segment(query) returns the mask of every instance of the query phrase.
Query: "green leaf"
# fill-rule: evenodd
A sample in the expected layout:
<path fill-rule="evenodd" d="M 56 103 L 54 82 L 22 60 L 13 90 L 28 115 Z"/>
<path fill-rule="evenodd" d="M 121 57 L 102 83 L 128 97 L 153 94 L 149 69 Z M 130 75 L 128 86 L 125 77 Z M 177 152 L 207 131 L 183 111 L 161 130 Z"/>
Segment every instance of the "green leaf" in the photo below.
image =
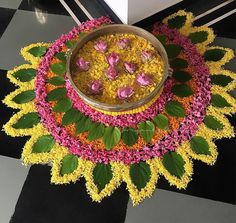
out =
<path fill-rule="evenodd" d="M 122 139 L 125 144 L 129 146 L 133 146 L 136 143 L 138 139 L 138 135 L 136 131 L 136 130 L 131 127 L 126 127 L 128 128 L 124 128 L 122 132 Z"/>
<path fill-rule="evenodd" d="M 137 188 L 139 191 L 146 186 L 149 181 L 151 177 L 151 173 L 150 166 L 145 162 L 141 161 L 141 162 L 133 164 L 130 167 L 130 176 L 133 183 Z"/>
<path fill-rule="evenodd" d="M 165 35 L 160 34 L 155 37 L 164 45 L 166 44 L 167 38 Z"/>
<path fill-rule="evenodd" d="M 26 68 L 28 69 L 23 69 L 16 71 L 13 75 L 16 79 L 22 82 L 28 82 L 32 80 L 36 77 L 36 73 L 37 74 L 35 69 L 31 68 Z"/>
<path fill-rule="evenodd" d="M 32 128 L 32 127 L 40 122 L 40 120 L 37 112 L 31 112 L 29 113 L 28 113 L 22 116 L 16 123 L 12 125 L 13 128 L 18 129 L 25 129 Z"/>
<path fill-rule="evenodd" d="M 169 128 L 169 123 L 168 119 L 165 115 L 161 114 L 158 114 L 154 119 L 154 121 L 153 119 L 155 125 L 159 128 L 164 130 L 168 130 Z"/>
<path fill-rule="evenodd" d="M 177 81 L 182 82 L 186 82 L 192 79 L 192 77 L 188 72 L 179 70 L 180 71 L 174 71 L 172 75 L 172 77 L 176 79 Z"/>
<path fill-rule="evenodd" d="M 174 44 L 168 44 L 170 45 L 166 45 L 165 47 L 167 54 L 170 59 L 176 58 L 180 53 L 182 48 L 181 47 L 181 46 Z"/>
<path fill-rule="evenodd" d="M 59 101 L 57 103 L 53 108 L 53 111 L 56 112 L 65 112 L 69 110 L 72 106 L 72 103 L 70 99 L 69 98 L 65 98 L 63 99 L 62 99 Z"/>
<path fill-rule="evenodd" d="M 171 68 L 176 69 L 183 69 L 188 67 L 188 62 L 185 60 L 181 58 L 176 58 L 172 60 L 171 59 L 170 64 Z"/>
<path fill-rule="evenodd" d="M 144 121 L 146 122 L 142 122 L 138 124 L 138 129 L 140 134 L 144 139 L 148 144 L 151 140 L 153 136 L 155 131 L 155 127 L 153 123 L 150 121 Z"/>
<path fill-rule="evenodd" d="M 82 114 L 82 113 L 77 110 L 73 108 L 69 109 L 71 110 L 66 111 L 64 115 L 63 116 L 62 121 L 62 125 L 68 125 L 72 123 L 75 123 L 81 119 L 83 115 Z"/>
<path fill-rule="evenodd" d="M 36 57 L 42 57 L 46 52 L 48 48 L 49 47 L 43 46 L 37 46 L 39 47 L 34 47 L 27 51 L 29 52 L 29 53 Z"/>
<path fill-rule="evenodd" d="M 213 94 L 211 100 L 212 105 L 216 107 L 222 108 L 227 107 L 231 107 L 231 105 L 226 101 L 227 100 L 220 95 L 218 94 Z"/>
<path fill-rule="evenodd" d="M 73 48 L 75 46 L 76 42 L 75 40 L 70 40 L 65 43 L 65 44 L 67 47 L 68 48 Z"/>
<path fill-rule="evenodd" d="M 106 164 L 98 163 L 95 167 L 93 171 L 93 177 L 95 185 L 98 187 L 99 192 L 103 190 L 108 183 L 109 183 L 113 176 L 110 164 Z"/>
<path fill-rule="evenodd" d="M 211 115 L 207 115 L 206 117 L 205 115 L 204 121 L 205 125 L 209 128 L 213 130 L 223 130 L 223 126 L 224 127 L 222 123 L 217 119 L 213 116 Z"/>
<path fill-rule="evenodd" d="M 13 101 L 18 104 L 23 104 L 31 101 L 35 98 L 35 94 L 34 90 L 28 90 L 23 92 L 22 92 L 15 96 L 12 100 Z"/>
<path fill-rule="evenodd" d="M 88 140 L 92 141 L 93 140 L 99 139 L 99 138 L 103 137 L 105 130 L 105 125 L 100 123 L 93 123 L 90 128 L 89 130 L 88 139 Z"/>
<path fill-rule="evenodd" d="M 103 137 L 103 141 L 106 149 L 109 150 L 113 148 L 120 140 L 121 138 L 121 134 L 120 130 L 116 127 L 108 126 L 110 127 L 106 127 Z"/>
<path fill-rule="evenodd" d="M 60 52 L 56 54 L 55 53 L 55 57 L 60 60 L 64 62 L 68 59 L 67 58 L 65 52 Z"/>
<path fill-rule="evenodd" d="M 82 38 L 86 36 L 87 35 L 86 32 L 80 32 L 79 34 L 79 38 Z"/>
<path fill-rule="evenodd" d="M 66 71 L 66 64 L 63 62 L 57 62 L 59 63 L 55 63 L 50 66 L 51 69 L 53 73 L 57 74 L 58 75 L 63 75 Z"/>
<path fill-rule="evenodd" d="M 77 122 L 76 127 L 76 134 L 83 133 L 81 132 L 86 132 L 91 128 L 92 122 L 90 118 L 86 116 L 83 115 L 81 119 Z"/>
<path fill-rule="evenodd" d="M 181 104 L 182 103 L 180 103 L 177 101 L 171 101 L 167 102 L 167 103 L 165 107 L 166 112 L 170 115 L 176 117 L 184 117 L 185 115 L 185 111 Z"/>
<path fill-rule="evenodd" d="M 66 92 L 66 88 L 57 88 L 51 91 L 47 94 L 46 99 L 48 101 L 56 101 L 63 98 L 64 96 L 65 98 Z"/>
<path fill-rule="evenodd" d="M 60 172 L 62 176 L 65 174 L 69 174 L 73 172 L 77 169 L 78 165 L 78 157 L 74 155 L 70 154 L 67 155 L 62 159 L 61 164 L 61 168 Z"/>
<path fill-rule="evenodd" d="M 173 18 L 168 20 L 168 25 L 170 28 L 174 28 L 179 29 L 185 24 L 186 20 L 186 16 L 184 15 L 178 15 Z"/>
<path fill-rule="evenodd" d="M 175 176 L 180 179 L 183 175 L 185 171 L 184 168 L 185 162 L 181 155 L 180 155 L 175 152 L 168 152 L 164 154 L 163 157 L 162 161 L 164 166 L 170 174 Z"/>
<path fill-rule="evenodd" d="M 208 32 L 204 31 L 197 31 L 199 32 L 190 33 L 190 35 L 188 36 L 191 40 L 193 44 L 196 44 L 201 43 L 207 40 L 208 36 Z"/>
<path fill-rule="evenodd" d="M 192 137 L 192 138 L 190 142 L 191 148 L 195 153 L 199 154 L 210 155 L 209 146 L 207 142 L 203 137 L 199 136 L 196 136 Z"/>
<path fill-rule="evenodd" d="M 52 148 L 55 143 L 55 142 L 54 138 L 50 135 L 46 135 L 39 137 L 37 141 L 35 143 L 32 148 L 32 152 L 35 153 L 45 153 L 50 152 Z"/>
<path fill-rule="evenodd" d="M 60 76 L 57 76 L 53 77 L 47 80 L 47 82 L 55 86 L 60 86 L 64 84 L 65 82 L 64 77 Z"/>
<path fill-rule="evenodd" d="M 229 76 L 224 75 L 220 74 L 218 75 L 211 75 L 211 80 L 212 84 L 218 85 L 224 87 L 228 85 L 233 79 Z"/>
<path fill-rule="evenodd" d="M 210 50 L 206 50 L 205 54 L 204 52 L 204 57 L 205 61 L 213 61 L 215 62 L 221 60 L 224 56 L 226 52 L 225 50 L 219 49 L 208 49 Z"/>
<path fill-rule="evenodd" d="M 185 84 L 177 84 L 173 86 L 172 89 L 172 93 L 179 97 L 188 97 L 192 95 L 193 93 L 192 89 L 187 85 Z"/>

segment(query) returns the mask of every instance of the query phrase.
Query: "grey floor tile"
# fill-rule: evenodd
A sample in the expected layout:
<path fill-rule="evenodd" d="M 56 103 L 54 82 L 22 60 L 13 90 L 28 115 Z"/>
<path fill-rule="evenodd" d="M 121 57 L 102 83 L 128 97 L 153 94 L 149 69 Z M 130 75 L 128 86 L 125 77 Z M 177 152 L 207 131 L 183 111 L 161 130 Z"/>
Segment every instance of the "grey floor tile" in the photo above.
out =
<path fill-rule="evenodd" d="M 133 207 L 131 203 L 128 204 L 127 214 L 125 223 L 158 223 L 156 222 L 165 223 L 206 223 L 234 223 L 236 218 L 236 206 L 233 205 L 195 197 L 172 192 L 158 189 L 150 199 L 147 199 L 142 203 L 139 206 Z"/>
<path fill-rule="evenodd" d="M 3 223 L 8 223 L 14 211 L 15 205 L 17 201 L 28 172 L 28 168 L 27 168 L 23 166 L 22 165 L 20 160 L 2 156 L 0 156 L 0 222 Z"/>
<path fill-rule="evenodd" d="M 38 42 L 44 42 L 53 41 L 58 38 L 62 34 L 68 32 L 72 27 L 76 25 L 72 18 L 67 16 L 47 14 L 38 14 L 38 16 L 33 12 L 17 10 L 6 30 L 0 40 L 0 68 L 3 69 L 8 70 L 17 65 L 24 63 L 24 60 L 19 56 L 19 52 L 21 48 L 28 44 Z"/>
<path fill-rule="evenodd" d="M 0 7 L 6 8 L 17 9 L 22 1 L 23 0 L 0 0 Z"/>

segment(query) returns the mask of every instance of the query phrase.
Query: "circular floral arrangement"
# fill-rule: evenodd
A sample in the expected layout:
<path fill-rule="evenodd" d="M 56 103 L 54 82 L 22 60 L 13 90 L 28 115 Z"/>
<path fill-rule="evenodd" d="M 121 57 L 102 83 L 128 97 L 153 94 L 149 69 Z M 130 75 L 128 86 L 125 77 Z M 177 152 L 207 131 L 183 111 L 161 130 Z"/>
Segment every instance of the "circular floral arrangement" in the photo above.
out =
<path fill-rule="evenodd" d="M 151 93 L 160 82 L 163 76 L 163 68 L 164 64 L 162 59 L 158 53 L 149 41 L 141 37 L 131 34 L 119 33 L 121 34 L 105 35 L 88 42 L 81 48 L 76 56 L 74 68 L 72 72 L 72 79 L 76 86 L 85 94 L 98 101 L 109 104 L 118 104 L 130 102 L 134 102 L 143 98 Z"/>
<path fill-rule="evenodd" d="M 74 182 L 83 176 L 86 180 L 86 187 L 92 199 L 99 202 L 106 196 L 110 195 L 122 182 L 126 182 L 133 203 L 137 204 L 145 198 L 153 193 L 159 176 L 163 175 L 170 183 L 178 188 L 185 188 L 190 180 L 193 172 L 192 160 L 197 159 L 211 165 L 215 162 L 217 155 L 214 139 L 234 136 L 233 128 L 225 116 L 236 112 L 236 106 L 235 99 L 226 93 L 236 87 L 236 81 L 235 74 L 221 67 L 233 57 L 233 50 L 215 46 L 208 46 L 214 39 L 213 31 L 207 27 L 192 27 L 193 15 L 184 11 L 179 12 L 165 18 L 162 23 L 155 24 L 152 32 L 162 43 L 165 47 L 173 70 L 173 76 L 166 80 L 162 90 L 156 98 L 148 104 L 137 109 L 122 113 L 98 111 L 83 102 L 72 87 L 65 75 L 66 52 L 71 48 L 81 36 L 100 26 L 112 23 L 108 18 L 103 17 L 85 23 L 62 36 L 52 44 L 33 44 L 22 49 L 21 53 L 25 59 L 31 63 L 19 66 L 8 72 L 9 79 L 20 87 L 4 99 L 5 104 L 13 108 L 22 109 L 14 115 L 4 127 L 6 133 L 12 136 L 31 135 L 23 150 L 22 157 L 24 164 L 50 163 L 52 167 L 52 183 L 59 184 Z M 104 44 L 99 45 L 99 50 L 104 49 Z M 81 64 L 86 65 L 87 57 Z"/>

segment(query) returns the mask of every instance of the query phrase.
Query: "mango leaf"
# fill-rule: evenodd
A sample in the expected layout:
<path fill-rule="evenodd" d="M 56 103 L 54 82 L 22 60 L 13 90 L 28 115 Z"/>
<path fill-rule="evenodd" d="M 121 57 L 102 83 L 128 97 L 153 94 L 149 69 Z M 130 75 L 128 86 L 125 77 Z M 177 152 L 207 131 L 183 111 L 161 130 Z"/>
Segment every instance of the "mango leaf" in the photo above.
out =
<path fill-rule="evenodd" d="M 53 107 L 53 111 L 56 112 L 65 112 L 69 110 L 72 106 L 72 103 L 70 99 L 69 98 L 66 98 L 59 100 L 55 106 Z"/>
<path fill-rule="evenodd" d="M 205 115 L 204 121 L 205 125 L 209 128 L 213 130 L 223 130 L 223 126 L 224 127 L 222 123 L 217 119 L 213 116 L 211 115 L 207 115 L 206 117 Z"/>
<path fill-rule="evenodd" d="M 93 177 L 95 185 L 98 187 L 99 192 L 103 190 L 108 183 L 109 183 L 113 176 L 110 164 L 106 164 L 98 163 L 95 167 L 93 171 Z"/>
<path fill-rule="evenodd" d="M 74 155 L 70 154 L 67 155 L 62 159 L 61 164 L 61 168 L 60 172 L 62 176 L 66 174 L 69 174 L 73 172 L 77 169 L 78 165 L 78 157 Z"/>
<path fill-rule="evenodd" d="M 229 76 L 224 75 L 220 74 L 218 75 L 211 75 L 211 80 L 212 84 L 218 85 L 224 87 L 226 87 L 233 79 Z"/>
<path fill-rule="evenodd" d="M 180 155 L 175 152 L 168 152 L 164 154 L 163 157 L 162 161 L 164 166 L 170 174 L 175 176 L 180 179 L 183 175 L 185 171 L 184 168 L 185 162 L 181 155 Z"/>
<path fill-rule="evenodd" d="M 45 153 L 50 152 L 52 148 L 55 143 L 55 142 L 54 138 L 50 135 L 46 135 L 39 137 L 37 141 L 35 143 L 32 148 L 32 152 L 35 153 Z"/>
<path fill-rule="evenodd" d="M 185 111 L 181 104 L 182 103 L 180 103 L 177 101 L 171 101 L 167 102 L 167 103 L 165 107 L 166 112 L 170 115 L 176 117 L 184 117 L 185 115 Z"/>
<path fill-rule="evenodd" d="M 31 128 L 35 125 L 37 125 L 40 121 L 40 119 L 37 112 L 32 112 L 28 113 L 22 116 L 16 123 L 12 125 L 13 128 L 18 129 L 26 129 Z"/>
<path fill-rule="evenodd" d="M 172 60 L 171 59 L 170 64 L 171 68 L 176 69 L 183 69 L 188 67 L 188 62 L 185 60 L 181 58 L 176 58 Z"/>
<path fill-rule="evenodd" d="M 90 118 L 86 116 L 83 115 L 81 119 L 77 122 L 76 127 L 76 134 L 83 133 L 81 132 L 86 132 L 91 128 L 92 122 Z"/>
<path fill-rule="evenodd" d="M 218 94 L 213 94 L 211 98 L 211 102 L 213 106 L 221 108 L 227 107 L 231 107 L 231 105 L 226 101 L 227 100 L 220 95 Z"/>
<path fill-rule="evenodd" d="M 180 53 L 182 48 L 181 47 L 181 46 L 174 44 L 167 44 L 169 45 L 165 45 L 165 47 L 167 54 L 169 58 L 169 59 L 173 59 L 177 57 Z"/>
<path fill-rule="evenodd" d="M 23 69 L 16 71 L 13 75 L 16 79 L 22 82 L 28 82 L 32 80 L 36 77 L 36 70 L 32 68 L 26 68 L 28 69 Z"/>
<path fill-rule="evenodd" d="M 66 71 L 66 64 L 63 62 L 57 62 L 59 63 L 55 63 L 50 66 L 51 69 L 53 73 L 55 73 L 57 75 L 63 75 Z"/>
<path fill-rule="evenodd" d="M 216 62 L 222 59 L 224 56 L 226 52 L 225 50 L 219 49 L 208 49 L 210 50 L 206 50 L 204 54 L 204 57 L 205 61 L 212 61 Z"/>
<path fill-rule="evenodd" d="M 78 122 L 83 116 L 83 114 L 77 110 L 73 108 L 69 109 L 71 110 L 66 111 L 64 115 L 63 116 L 62 121 L 62 125 L 69 125 L 69 124 Z"/>
<path fill-rule="evenodd" d="M 172 77 L 176 79 L 177 81 L 182 82 L 186 82 L 192 79 L 192 77 L 188 72 L 179 70 L 180 71 L 174 71 L 172 75 Z"/>
<path fill-rule="evenodd" d="M 28 90 L 23 92 L 22 92 L 15 96 L 12 100 L 13 101 L 18 104 L 23 104 L 31 101 L 35 98 L 35 94 L 34 90 Z"/>
<path fill-rule="evenodd" d="M 169 123 L 168 119 L 165 115 L 161 114 L 158 114 L 154 119 L 153 121 L 155 125 L 159 128 L 164 130 L 168 130 L 169 128 Z"/>
<path fill-rule="evenodd" d="M 170 28 L 174 28 L 179 29 L 183 26 L 184 26 L 184 25 L 186 21 L 186 16 L 184 15 L 179 15 L 175 16 L 175 17 L 168 20 L 168 25 Z"/>
<path fill-rule="evenodd" d="M 66 88 L 57 88 L 51 91 L 47 94 L 46 99 L 48 101 L 56 101 L 63 98 L 64 96 L 65 98 L 66 92 Z"/>
<path fill-rule="evenodd" d="M 191 148 L 195 153 L 199 154 L 210 155 L 209 146 L 207 142 L 203 137 L 199 136 L 194 136 L 190 141 Z"/>
<path fill-rule="evenodd" d="M 60 76 L 56 76 L 54 77 L 53 77 L 47 80 L 47 82 L 51 84 L 51 85 L 58 86 L 64 85 L 65 82 L 64 77 Z"/>
<path fill-rule="evenodd" d="M 180 97 L 188 97 L 192 95 L 193 93 L 192 89 L 187 85 L 185 84 L 177 84 L 173 86 L 172 89 L 172 93 L 177 96 Z"/>
<path fill-rule="evenodd" d="M 208 32 L 204 31 L 197 31 L 199 32 L 190 33 L 188 37 L 190 38 L 193 44 L 196 44 L 201 43 L 206 41 L 208 37 Z"/>
<path fill-rule="evenodd" d="M 149 182 L 151 177 L 151 173 L 150 166 L 145 162 L 141 161 L 141 162 L 133 164 L 130 167 L 130 175 L 132 182 L 137 188 L 139 191 L 146 186 L 148 182 Z"/>
<path fill-rule="evenodd" d="M 90 126 L 88 137 L 87 137 L 89 141 L 95 140 L 100 138 L 104 135 L 105 129 L 105 125 L 100 123 L 92 123 L 91 128 Z"/>
<path fill-rule="evenodd" d="M 164 45 L 166 44 L 167 38 L 165 35 L 161 34 L 160 34 L 155 37 Z"/>
<path fill-rule="evenodd" d="M 70 40 L 65 43 L 65 44 L 67 47 L 68 48 L 73 48 L 75 46 L 76 42 L 75 40 Z"/>
<path fill-rule="evenodd" d="M 136 143 L 138 139 L 138 135 L 136 131 L 136 130 L 131 127 L 126 127 L 128 128 L 124 128 L 122 132 L 122 139 L 125 144 L 129 146 L 133 146 Z"/>
<path fill-rule="evenodd" d="M 46 52 L 48 48 L 49 47 L 43 46 L 36 46 L 38 47 L 34 47 L 27 51 L 29 52 L 29 53 L 36 57 L 42 57 Z"/>
<path fill-rule="evenodd" d="M 110 127 L 106 127 L 103 137 L 103 141 L 106 149 L 109 150 L 113 148 L 120 140 L 121 138 L 121 134 L 120 130 L 116 127 L 108 126 Z"/>
<path fill-rule="evenodd" d="M 67 58 L 65 52 L 60 52 L 56 54 L 55 53 L 55 57 L 60 60 L 64 62 L 68 59 Z"/>
<path fill-rule="evenodd" d="M 142 122 L 138 124 L 138 126 L 139 134 L 144 138 L 145 142 L 149 143 L 151 140 L 153 136 L 155 131 L 155 127 L 153 123 L 150 121 L 144 121 L 146 122 Z"/>

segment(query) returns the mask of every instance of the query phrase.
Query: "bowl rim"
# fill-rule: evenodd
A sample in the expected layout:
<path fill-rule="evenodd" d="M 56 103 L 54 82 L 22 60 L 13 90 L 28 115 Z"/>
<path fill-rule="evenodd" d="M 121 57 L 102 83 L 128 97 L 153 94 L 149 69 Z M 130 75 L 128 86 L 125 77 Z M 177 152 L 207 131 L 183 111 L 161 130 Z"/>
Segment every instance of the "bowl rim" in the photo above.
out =
<path fill-rule="evenodd" d="M 67 53 L 66 71 L 66 75 L 72 86 L 82 100 L 87 104 L 95 108 L 96 109 L 114 112 L 120 112 L 129 110 L 137 108 L 147 103 L 153 99 L 159 92 L 165 81 L 169 75 L 170 68 L 169 63 L 168 57 L 165 49 L 163 45 L 154 35 L 147 31 L 141 28 L 134 26 L 123 24 L 108 24 L 110 25 L 103 26 L 96 29 L 79 39 L 75 46 Z M 72 78 L 71 71 L 71 63 L 77 52 L 81 49 L 84 44 L 100 36 L 108 34 L 113 34 L 115 33 L 128 33 L 137 35 L 146 39 L 151 42 L 151 43 L 158 52 L 163 60 L 164 66 L 163 72 L 164 74 L 161 81 L 151 93 L 140 99 L 136 101 L 119 104 L 110 104 L 98 101 L 93 99 L 85 94 L 81 91 L 79 89 L 75 84 Z M 107 31 L 103 34 L 100 34 L 104 31 Z M 125 31 L 118 31 L 121 30 L 126 29 Z"/>

